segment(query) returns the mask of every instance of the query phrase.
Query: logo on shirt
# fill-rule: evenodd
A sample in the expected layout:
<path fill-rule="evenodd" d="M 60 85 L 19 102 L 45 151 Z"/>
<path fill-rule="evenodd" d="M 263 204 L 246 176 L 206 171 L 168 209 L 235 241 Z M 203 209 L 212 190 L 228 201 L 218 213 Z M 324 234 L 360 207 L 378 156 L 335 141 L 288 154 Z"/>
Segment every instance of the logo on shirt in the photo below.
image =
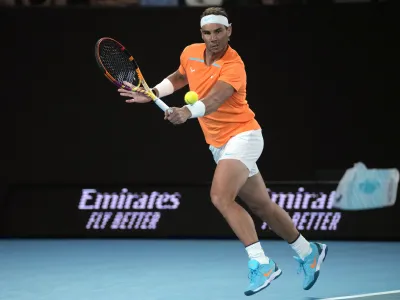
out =
<path fill-rule="evenodd" d="M 190 71 L 193 72 L 196 70 L 191 68 L 193 67 L 190 67 Z"/>

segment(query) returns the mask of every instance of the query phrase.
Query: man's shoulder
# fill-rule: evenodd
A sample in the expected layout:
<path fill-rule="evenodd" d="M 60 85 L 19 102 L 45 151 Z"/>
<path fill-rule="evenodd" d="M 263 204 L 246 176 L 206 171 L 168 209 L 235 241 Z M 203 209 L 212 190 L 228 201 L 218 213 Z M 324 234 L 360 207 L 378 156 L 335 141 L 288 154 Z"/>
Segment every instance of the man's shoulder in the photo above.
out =
<path fill-rule="evenodd" d="M 229 47 L 225 56 L 224 54 L 223 61 L 224 65 L 228 65 L 237 64 L 244 65 L 244 63 L 241 57 L 236 50 L 229 46 Z"/>
<path fill-rule="evenodd" d="M 195 54 L 199 53 L 203 53 L 203 52 L 205 48 L 205 44 L 203 43 L 195 43 L 188 45 L 184 48 L 183 52 L 186 53 Z"/>

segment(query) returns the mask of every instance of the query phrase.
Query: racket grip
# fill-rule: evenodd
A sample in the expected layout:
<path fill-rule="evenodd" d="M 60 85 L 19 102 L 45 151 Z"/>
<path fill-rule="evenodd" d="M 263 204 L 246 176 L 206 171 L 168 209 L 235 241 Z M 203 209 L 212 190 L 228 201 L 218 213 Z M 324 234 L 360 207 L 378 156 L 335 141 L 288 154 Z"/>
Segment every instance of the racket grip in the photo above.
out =
<path fill-rule="evenodd" d="M 158 98 L 154 100 L 154 102 L 159 108 L 165 112 L 165 111 L 169 109 L 169 106 L 164 103 L 161 99 Z"/>

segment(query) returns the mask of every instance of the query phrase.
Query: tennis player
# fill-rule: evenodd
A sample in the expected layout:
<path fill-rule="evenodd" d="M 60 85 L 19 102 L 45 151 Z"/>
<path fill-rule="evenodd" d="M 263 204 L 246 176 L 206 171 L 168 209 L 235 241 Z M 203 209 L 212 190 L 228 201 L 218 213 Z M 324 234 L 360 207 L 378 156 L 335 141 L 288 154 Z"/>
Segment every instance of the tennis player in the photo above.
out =
<path fill-rule="evenodd" d="M 248 264 L 250 282 L 244 295 L 252 295 L 267 287 L 272 281 L 280 276 L 282 272 L 274 261 L 266 255 L 259 241 L 253 220 L 247 211 L 234 200 L 238 195 L 255 214 L 268 224 L 274 232 L 289 243 L 298 256 L 295 257 L 304 275 L 303 288 L 307 290 L 313 286 L 318 278 L 320 267 L 327 253 L 326 244 L 308 242 L 297 230 L 288 214 L 279 206 L 271 200 L 264 182 L 256 163 L 263 150 L 264 144 L 261 128 L 246 100 L 246 74 L 244 64 L 237 52 L 229 46 L 229 42 L 232 30 L 227 14 L 222 7 L 212 7 L 206 9 L 201 16 L 200 29 L 204 43 L 198 43 L 187 46 L 181 54 L 179 69 L 167 77 L 152 89 L 160 99 L 189 84 L 190 91 L 195 91 L 199 96 L 199 100 L 195 104 L 172 108 L 172 113 L 166 112 L 165 119 L 174 124 L 181 124 L 190 119 L 197 119 L 201 127 L 210 150 L 217 165 L 215 171 L 210 193 L 212 202 L 222 215 L 245 247 L 249 258 Z M 146 103 L 152 100 L 141 93 L 119 89 L 120 95 L 129 98 L 126 103 Z"/>

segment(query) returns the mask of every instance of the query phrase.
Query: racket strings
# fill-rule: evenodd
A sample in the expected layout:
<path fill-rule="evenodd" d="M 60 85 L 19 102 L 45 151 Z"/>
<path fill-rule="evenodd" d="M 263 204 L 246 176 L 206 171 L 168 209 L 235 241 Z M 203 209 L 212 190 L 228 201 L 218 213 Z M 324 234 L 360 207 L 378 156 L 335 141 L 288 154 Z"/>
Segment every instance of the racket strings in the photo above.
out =
<path fill-rule="evenodd" d="M 123 50 L 122 52 L 118 45 L 111 41 L 105 41 L 100 45 L 99 54 L 100 58 L 105 68 L 115 80 L 122 84 L 123 80 L 129 82 L 136 86 L 139 84 L 139 80 L 138 75 L 135 69 L 133 64 L 129 60 L 128 56 Z"/>

